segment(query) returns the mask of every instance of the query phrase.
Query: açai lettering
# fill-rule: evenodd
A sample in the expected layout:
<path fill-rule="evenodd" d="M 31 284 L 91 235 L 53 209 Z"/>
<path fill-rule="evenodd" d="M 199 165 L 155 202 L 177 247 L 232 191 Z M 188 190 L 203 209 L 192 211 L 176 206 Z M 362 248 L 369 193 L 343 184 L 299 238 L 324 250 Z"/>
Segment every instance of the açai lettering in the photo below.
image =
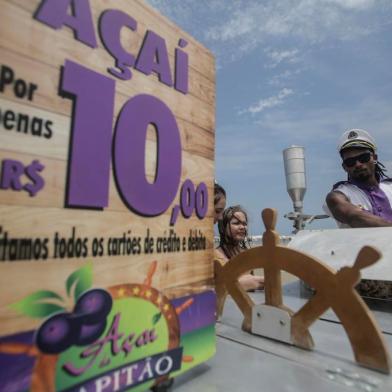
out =
<path fill-rule="evenodd" d="M 139 51 L 137 58 L 122 46 L 120 35 L 122 29 L 126 28 L 132 31 L 137 31 L 137 21 L 129 15 L 119 10 L 110 9 L 103 12 L 100 16 L 98 23 L 98 27 L 103 45 L 115 60 L 115 67 L 108 68 L 108 72 L 120 79 L 125 80 L 130 80 L 132 76 L 131 67 L 149 76 L 153 72 L 157 74 L 159 81 L 170 87 L 174 86 L 175 90 L 188 94 L 188 54 L 181 49 L 187 47 L 187 40 L 179 39 L 174 55 L 175 59 L 174 84 L 168 56 L 167 46 L 164 39 L 150 29 L 146 31 L 142 46 Z M 76 39 L 92 48 L 97 48 L 97 41 L 89 0 L 43 0 L 34 17 L 41 22 L 55 29 L 60 29 L 63 25 L 73 29 Z"/>

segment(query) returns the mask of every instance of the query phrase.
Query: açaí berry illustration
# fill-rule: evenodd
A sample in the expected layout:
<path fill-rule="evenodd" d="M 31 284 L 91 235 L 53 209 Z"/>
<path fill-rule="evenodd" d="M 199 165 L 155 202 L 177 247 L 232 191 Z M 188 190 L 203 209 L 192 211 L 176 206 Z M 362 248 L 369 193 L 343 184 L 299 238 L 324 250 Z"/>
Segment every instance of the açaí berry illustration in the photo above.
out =
<path fill-rule="evenodd" d="M 36 335 L 36 343 L 41 352 L 49 354 L 57 354 L 66 350 L 73 345 L 84 346 L 92 343 L 100 337 L 106 328 L 107 323 L 106 318 L 112 307 L 112 298 L 108 292 L 102 289 L 93 289 L 85 292 L 79 297 L 72 313 L 63 312 L 55 314 L 46 320 L 39 328 Z"/>
<path fill-rule="evenodd" d="M 80 333 L 78 335 L 75 344 L 79 346 L 82 346 L 90 344 L 97 340 L 102 334 L 103 333 L 105 329 L 107 324 L 106 319 L 103 319 L 103 320 L 95 324 L 91 325 L 81 325 Z"/>
<path fill-rule="evenodd" d="M 108 292 L 102 289 L 97 288 L 87 291 L 78 298 L 76 305 L 74 309 L 74 314 L 77 315 L 83 325 L 94 325 L 98 323 L 101 324 L 106 318 L 110 311 L 112 307 L 112 298 Z"/>
<path fill-rule="evenodd" d="M 56 354 L 66 350 L 74 343 L 76 337 L 79 336 L 81 325 L 74 319 L 70 313 L 58 313 L 46 320 L 40 327 L 36 336 L 36 343 L 38 347 L 42 352 L 50 354 Z"/>
<path fill-rule="evenodd" d="M 113 301 L 111 294 L 115 300 L 125 298 L 146 300 L 158 307 L 160 312 L 154 315 L 151 321 L 155 325 L 163 318 L 165 318 L 169 334 L 168 350 L 180 348 L 180 326 L 178 316 L 192 305 L 194 298 L 189 298 L 179 306 L 174 307 L 171 301 L 163 294 L 152 287 L 152 279 L 157 267 L 157 262 L 153 261 L 150 265 L 147 276 L 142 284 L 124 284 L 110 287 L 110 293 L 102 289 L 91 289 L 91 266 L 87 265 L 72 273 L 67 280 L 66 285 L 67 295 L 71 297 L 72 288 L 76 302 L 72 314 L 65 311 L 67 304 L 60 295 L 48 290 L 37 291 L 24 298 L 14 305 L 22 314 L 34 317 L 47 318 L 41 325 L 37 331 L 34 338 L 35 343 L 40 352 L 35 353 L 35 346 L 28 349 L 39 357 L 34 366 L 33 378 L 41 387 L 40 378 L 53 368 L 53 364 L 58 362 L 60 358 L 54 358 L 50 355 L 40 355 L 43 354 L 60 354 L 73 346 L 85 346 L 93 344 L 104 334 L 108 324 L 107 317 L 112 309 Z M 101 347 L 112 340 L 120 339 L 124 334 L 116 334 L 114 338 L 109 330 L 107 337 L 99 343 Z M 56 378 L 48 377 L 45 381 L 48 386 L 48 390 L 56 390 Z M 165 375 L 156 379 L 154 385 L 158 387 L 170 375 Z M 86 355 L 96 355 L 99 351 L 89 348 L 85 351 Z M 194 358 L 190 355 L 182 356 L 183 362 L 191 362 Z M 152 342 L 156 339 L 150 334 L 149 341 L 144 336 L 141 342 Z M 63 306 L 53 305 L 53 299 L 62 300 Z M 77 354 L 79 350 L 70 353 L 70 359 L 76 353 L 80 359 L 83 353 Z M 127 350 L 124 344 L 123 351 L 128 354 L 132 346 Z M 119 320 L 121 313 L 119 312 L 114 316 Z M 130 334 L 126 339 L 133 339 L 134 334 Z M 106 362 L 102 361 L 100 367 L 105 366 Z M 135 347 L 139 347 L 137 340 Z M 140 337 L 145 335 L 146 330 Z"/>

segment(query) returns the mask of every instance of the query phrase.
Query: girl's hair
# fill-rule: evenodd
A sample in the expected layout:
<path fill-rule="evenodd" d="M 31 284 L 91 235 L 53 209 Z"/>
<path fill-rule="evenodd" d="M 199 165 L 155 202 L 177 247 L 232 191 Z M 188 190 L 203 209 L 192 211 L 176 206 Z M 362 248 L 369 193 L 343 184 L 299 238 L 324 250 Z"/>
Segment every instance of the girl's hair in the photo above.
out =
<path fill-rule="evenodd" d="M 220 241 L 219 245 L 228 259 L 233 257 L 240 252 L 238 252 L 238 245 L 240 249 L 247 249 L 250 247 L 247 238 L 248 233 L 246 229 L 245 239 L 237 243 L 232 237 L 230 227 L 230 223 L 233 218 L 236 212 L 240 212 L 244 214 L 247 222 L 248 222 L 248 217 L 246 212 L 240 205 L 236 205 L 228 208 L 223 212 L 223 219 L 218 222 L 218 228 L 220 237 Z M 226 229 L 229 228 L 229 230 Z"/>
<path fill-rule="evenodd" d="M 222 196 L 226 198 L 226 193 L 223 187 L 221 186 L 217 183 L 215 183 L 214 186 L 214 205 L 216 205 L 218 201 L 222 198 Z"/>

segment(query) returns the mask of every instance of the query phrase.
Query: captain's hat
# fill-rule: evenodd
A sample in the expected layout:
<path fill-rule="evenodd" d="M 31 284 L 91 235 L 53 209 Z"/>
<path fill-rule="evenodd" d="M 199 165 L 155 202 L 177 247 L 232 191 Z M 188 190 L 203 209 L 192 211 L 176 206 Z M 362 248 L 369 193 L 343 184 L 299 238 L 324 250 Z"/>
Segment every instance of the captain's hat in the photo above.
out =
<path fill-rule="evenodd" d="M 362 129 L 351 129 L 343 133 L 339 140 L 338 147 L 338 151 L 340 152 L 348 148 L 367 148 L 375 152 L 377 148 L 375 141 L 371 135 L 366 131 Z"/>

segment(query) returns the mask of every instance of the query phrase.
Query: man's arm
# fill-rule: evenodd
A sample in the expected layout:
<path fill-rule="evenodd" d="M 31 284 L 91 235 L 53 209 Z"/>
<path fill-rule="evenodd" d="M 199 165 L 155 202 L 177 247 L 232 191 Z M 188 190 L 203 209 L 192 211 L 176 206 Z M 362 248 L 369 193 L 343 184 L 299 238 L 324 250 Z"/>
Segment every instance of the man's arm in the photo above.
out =
<path fill-rule="evenodd" d="M 327 196 L 326 200 L 327 204 L 335 219 L 350 226 L 354 228 L 365 227 L 383 227 L 392 226 L 392 222 L 387 221 L 364 210 L 350 203 L 347 198 L 343 193 L 336 191 L 331 191 Z"/>
<path fill-rule="evenodd" d="M 257 276 L 249 274 L 245 274 L 241 276 L 238 280 L 244 290 L 248 291 L 253 290 L 262 289 L 264 286 L 264 278 L 260 276 Z"/>

